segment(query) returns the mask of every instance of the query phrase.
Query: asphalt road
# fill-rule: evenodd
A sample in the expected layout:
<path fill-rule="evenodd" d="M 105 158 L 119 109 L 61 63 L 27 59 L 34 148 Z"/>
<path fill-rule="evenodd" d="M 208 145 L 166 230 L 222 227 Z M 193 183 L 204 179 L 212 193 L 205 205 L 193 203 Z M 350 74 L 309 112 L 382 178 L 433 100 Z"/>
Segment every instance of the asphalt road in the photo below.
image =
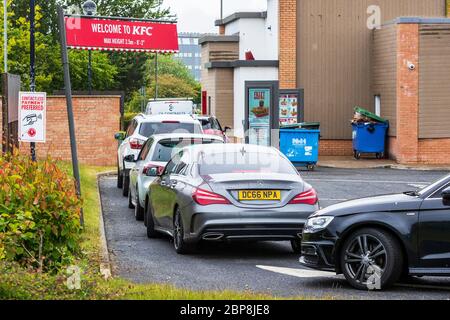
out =
<path fill-rule="evenodd" d="M 281 297 L 331 298 L 340 299 L 450 299 L 450 278 L 418 278 L 397 286 L 386 292 L 362 292 L 350 288 L 342 277 L 331 273 L 317 272 L 303 269 L 298 262 L 298 254 L 292 254 L 289 243 L 270 242 L 251 244 L 203 244 L 193 255 L 181 256 L 176 254 L 169 238 L 163 236 L 159 239 L 147 239 L 144 224 L 135 221 L 133 211 L 127 208 L 127 200 L 116 187 L 116 177 L 107 177 L 100 180 L 101 195 L 104 214 L 106 233 L 114 274 L 138 283 L 169 283 L 181 288 L 205 290 L 221 290 L 225 289 L 263 293 Z M 320 168 L 313 172 L 301 172 L 304 179 L 314 186 L 318 192 L 323 207 L 342 201 L 354 198 L 412 190 L 432 182 L 447 173 L 445 172 L 407 171 L 386 169 L 348 170 Z"/>

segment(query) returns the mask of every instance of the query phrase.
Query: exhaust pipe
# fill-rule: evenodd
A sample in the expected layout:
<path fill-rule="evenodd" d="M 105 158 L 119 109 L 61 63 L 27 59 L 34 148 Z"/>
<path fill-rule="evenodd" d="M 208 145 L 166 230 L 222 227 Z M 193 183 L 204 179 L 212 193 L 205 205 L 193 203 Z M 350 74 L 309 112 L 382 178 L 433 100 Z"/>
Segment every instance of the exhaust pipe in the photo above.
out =
<path fill-rule="evenodd" d="M 224 236 L 224 234 L 214 233 L 209 233 L 204 235 L 203 235 L 202 239 L 208 241 L 217 241 L 221 240 Z"/>

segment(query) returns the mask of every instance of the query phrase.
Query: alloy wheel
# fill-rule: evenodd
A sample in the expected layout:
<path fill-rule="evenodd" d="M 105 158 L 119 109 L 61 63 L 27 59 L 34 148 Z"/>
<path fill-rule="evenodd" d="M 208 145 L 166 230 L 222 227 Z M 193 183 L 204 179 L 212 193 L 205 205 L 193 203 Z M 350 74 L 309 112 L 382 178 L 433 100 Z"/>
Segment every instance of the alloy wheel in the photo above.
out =
<path fill-rule="evenodd" d="M 354 238 L 345 249 L 344 262 L 344 266 L 348 275 L 356 282 L 362 285 L 366 285 L 372 282 L 371 277 L 373 275 L 378 276 L 380 279 L 388 262 L 387 257 L 387 252 L 381 241 L 372 235 L 362 234 Z"/>

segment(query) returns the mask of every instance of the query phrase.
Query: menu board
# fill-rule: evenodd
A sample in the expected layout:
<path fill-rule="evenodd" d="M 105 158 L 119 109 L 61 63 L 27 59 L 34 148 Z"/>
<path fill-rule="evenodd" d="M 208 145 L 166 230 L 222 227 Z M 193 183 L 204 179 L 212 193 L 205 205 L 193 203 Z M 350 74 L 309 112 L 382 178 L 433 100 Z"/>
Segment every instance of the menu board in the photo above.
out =
<path fill-rule="evenodd" d="M 248 112 L 249 116 L 249 143 L 252 144 L 270 146 L 270 123 L 271 117 L 270 113 L 271 99 L 271 90 L 263 88 L 250 88 L 249 91 L 249 108 Z"/>
<path fill-rule="evenodd" d="M 291 93 L 287 94 L 281 94 L 279 101 L 279 109 L 280 115 L 279 113 L 280 126 L 296 124 L 298 123 L 299 102 L 299 98 L 298 94 Z"/>

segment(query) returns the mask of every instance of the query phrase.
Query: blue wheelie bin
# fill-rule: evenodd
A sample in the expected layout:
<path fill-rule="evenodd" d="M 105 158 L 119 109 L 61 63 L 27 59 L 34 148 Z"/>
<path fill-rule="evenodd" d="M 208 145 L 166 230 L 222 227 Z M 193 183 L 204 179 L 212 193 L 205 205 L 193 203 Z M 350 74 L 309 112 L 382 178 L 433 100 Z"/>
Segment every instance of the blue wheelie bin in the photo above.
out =
<path fill-rule="evenodd" d="M 372 153 L 376 154 L 376 158 L 380 159 L 384 158 L 386 137 L 387 135 L 387 131 L 389 127 L 389 123 L 374 123 L 371 122 L 367 123 L 352 123 L 353 135 L 353 145 L 354 155 L 356 159 L 360 159 L 362 153 Z"/>
<path fill-rule="evenodd" d="M 320 130 L 294 129 L 280 129 L 280 151 L 297 167 L 307 167 L 309 170 L 313 170 L 318 161 L 319 146 Z"/>

